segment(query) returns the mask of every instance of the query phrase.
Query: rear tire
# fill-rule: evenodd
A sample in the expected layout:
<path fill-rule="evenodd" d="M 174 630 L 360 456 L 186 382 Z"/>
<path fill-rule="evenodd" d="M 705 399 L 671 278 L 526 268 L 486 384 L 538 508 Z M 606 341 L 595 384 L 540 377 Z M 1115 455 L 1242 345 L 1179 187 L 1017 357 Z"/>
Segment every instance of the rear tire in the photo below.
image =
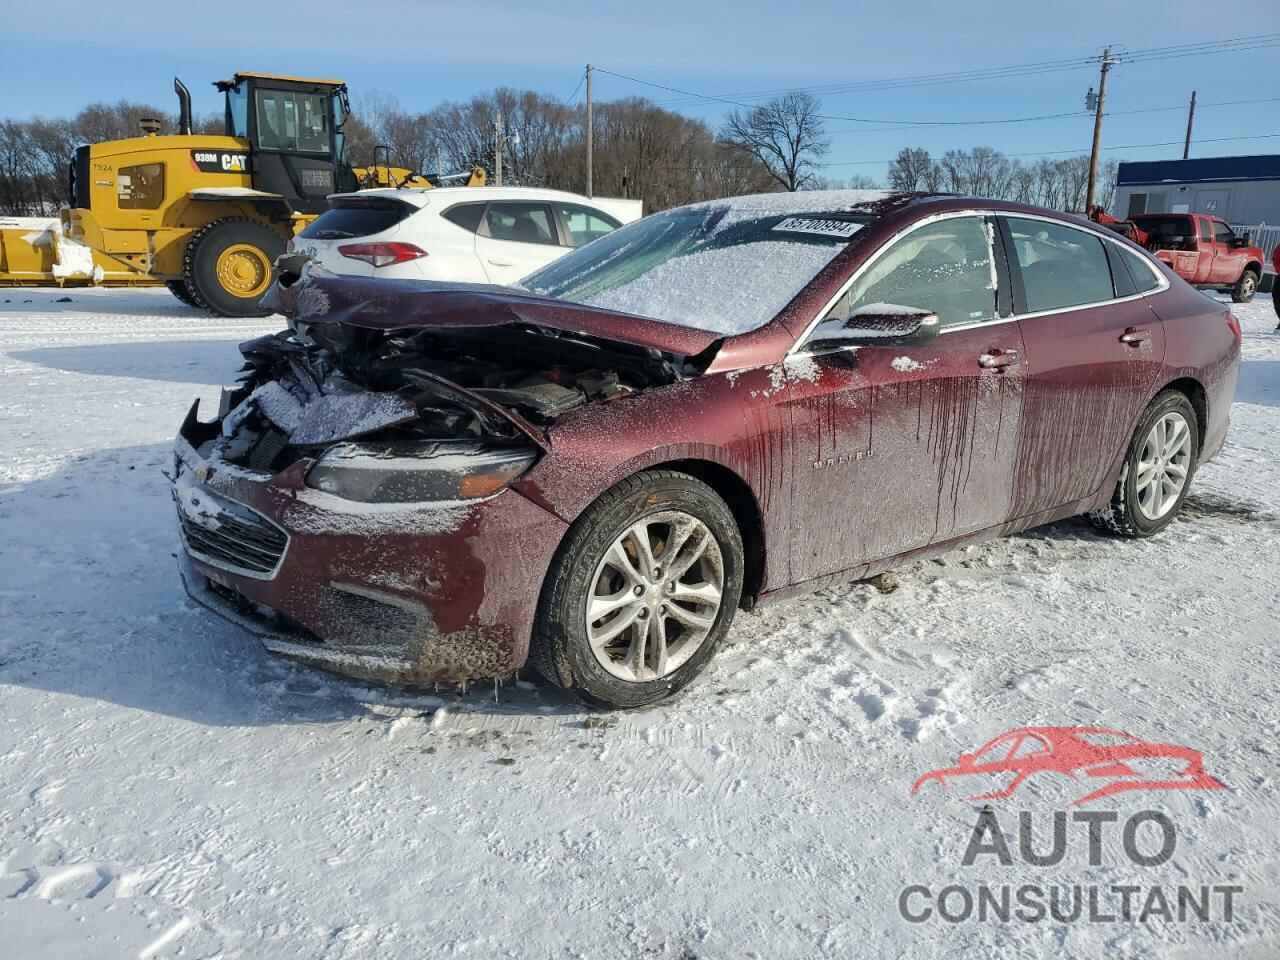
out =
<path fill-rule="evenodd" d="M 1175 519 L 1189 490 L 1198 461 L 1199 427 L 1196 412 L 1185 394 L 1175 390 L 1165 390 L 1155 398 L 1141 417 L 1130 443 L 1120 477 L 1110 502 L 1107 506 L 1088 515 L 1094 525 L 1110 533 L 1131 538 L 1149 537 L 1161 531 Z M 1169 458 L 1156 440 L 1157 424 L 1165 424 L 1170 448 L 1177 442 L 1179 420 L 1185 432 L 1185 446 L 1181 453 Z M 1174 497 L 1171 489 L 1160 486 L 1167 466 L 1169 477 L 1176 479 L 1176 471 L 1183 471 L 1182 482 Z"/>
<path fill-rule="evenodd" d="M 234 317 L 259 317 L 269 315 L 270 311 L 260 307 L 260 301 L 274 280 L 274 261 L 284 252 L 285 240 L 277 231 L 262 223 L 241 218 L 229 218 L 213 222 L 198 230 L 188 243 L 184 256 L 184 276 L 193 298 L 216 314 Z"/>
<path fill-rule="evenodd" d="M 1258 274 L 1251 269 L 1246 269 L 1233 287 L 1231 294 L 1233 302 L 1242 303 L 1247 303 L 1252 301 L 1256 293 L 1259 280 Z"/>
<path fill-rule="evenodd" d="M 531 666 L 553 683 L 570 688 L 591 705 L 615 708 L 639 707 L 667 697 L 684 687 L 704 668 L 730 627 L 742 594 L 744 553 L 740 531 L 729 507 L 709 486 L 688 475 L 669 470 L 652 470 L 630 477 L 601 496 L 571 526 L 549 570 L 541 598 L 530 657 Z M 622 550 L 641 572 L 648 568 L 653 577 L 629 581 L 612 560 Z M 640 558 L 634 553 L 634 530 L 645 530 L 652 558 Z M 629 624 L 611 640 L 591 642 L 590 632 L 600 636 L 634 612 Z M 588 623 L 588 604 L 594 600 L 616 608 Z M 715 607 L 705 600 L 683 600 L 683 596 L 719 589 Z M 680 566 L 692 556 L 699 557 L 685 572 Z M 677 608 L 678 618 L 669 612 L 676 601 L 686 606 Z M 696 618 L 703 625 L 685 627 Z"/>
<path fill-rule="evenodd" d="M 174 281 L 166 281 L 166 287 L 179 301 L 188 306 L 200 308 L 200 306 L 195 300 L 187 288 L 185 280 L 178 280 Z"/>
<path fill-rule="evenodd" d="M 1280 330 L 1280 273 L 1273 280 L 1272 296 L 1273 300 L 1273 307 L 1277 317 L 1277 330 Z"/>

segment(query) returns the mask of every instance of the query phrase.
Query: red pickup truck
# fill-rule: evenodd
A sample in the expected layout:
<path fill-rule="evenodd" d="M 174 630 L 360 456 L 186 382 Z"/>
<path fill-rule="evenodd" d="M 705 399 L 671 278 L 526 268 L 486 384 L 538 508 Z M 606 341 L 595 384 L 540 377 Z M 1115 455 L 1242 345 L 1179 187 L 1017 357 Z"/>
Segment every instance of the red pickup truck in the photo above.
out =
<path fill-rule="evenodd" d="M 1235 303 L 1252 301 L 1262 275 L 1264 256 L 1259 248 L 1249 245 L 1247 238 L 1236 235 L 1228 223 L 1211 215 L 1194 213 L 1178 214 L 1137 214 L 1126 221 L 1119 221 L 1097 209 L 1093 218 L 1146 247 L 1188 282 L 1198 287 L 1229 290 Z"/>

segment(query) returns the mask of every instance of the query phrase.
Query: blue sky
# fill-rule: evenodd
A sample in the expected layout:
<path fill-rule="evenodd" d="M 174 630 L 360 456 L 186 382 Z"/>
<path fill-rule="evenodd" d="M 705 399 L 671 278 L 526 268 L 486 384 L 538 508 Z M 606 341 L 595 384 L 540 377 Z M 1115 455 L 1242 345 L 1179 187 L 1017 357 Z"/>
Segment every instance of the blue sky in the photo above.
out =
<path fill-rule="evenodd" d="M 1230 0 L 1131 3 L 968 0 L 964 3 L 750 2 L 598 2 L 590 4 L 422 3 L 364 4 L 319 0 L 298 4 L 162 4 L 139 0 L 107 7 L 57 0 L 0 0 L 6 37 L 0 57 L 0 117 L 70 114 L 89 101 L 125 98 L 171 106 L 170 78 L 176 73 L 193 89 L 199 113 L 221 106 L 210 82 L 241 69 L 341 77 L 349 82 L 355 101 L 374 93 L 394 96 L 404 109 L 421 110 L 498 85 L 529 87 L 564 99 L 572 95 L 586 62 L 666 85 L 736 99 L 740 93 L 941 73 L 1094 55 L 1107 43 L 1128 51 L 1280 31 L 1280 18 L 1266 16 L 1267 2 Z M 1190 90 L 1198 90 L 1197 139 L 1280 134 L 1280 102 L 1211 107 L 1212 103 L 1279 96 L 1280 47 L 1117 66 L 1110 76 L 1110 110 L 1178 109 L 1109 117 L 1104 128 L 1104 147 L 1181 140 Z M 1079 111 L 1097 69 L 1077 69 L 1034 76 L 823 95 L 825 114 L 903 120 L 971 120 Z M 884 160 L 908 144 L 935 151 L 986 144 L 1013 154 L 1088 149 L 1091 121 L 1082 111 L 1077 117 L 1005 126 L 905 128 L 829 121 L 833 144 L 827 176 L 885 175 Z M 717 124 L 729 106 L 695 101 L 598 73 L 595 94 L 600 99 L 640 94 Z M 1280 152 L 1279 137 L 1200 145 L 1192 156 Z M 1180 147 L 1105 152 L 1128 160 L 1180 157 Z"/>

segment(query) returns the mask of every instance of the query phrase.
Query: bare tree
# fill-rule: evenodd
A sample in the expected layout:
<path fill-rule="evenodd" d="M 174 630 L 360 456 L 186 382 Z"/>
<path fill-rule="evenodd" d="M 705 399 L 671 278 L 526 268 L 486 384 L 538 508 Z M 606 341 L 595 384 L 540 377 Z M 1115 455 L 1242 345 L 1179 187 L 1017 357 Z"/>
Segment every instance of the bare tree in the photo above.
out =
<path fill-rule="evenodd" d="M 758 161 L 784 190 L 793 191 L 801 189 L 817 176 L 817 160 L 829 152 L 830 142 L 825 135 L 823 122 L 819 114 L 820 102 L 808 93 L 790 93 L 765 105 L 746 111 L 735 111 L 728 117 L 721 138 Z"/>
<path fill-rule="evenodd" d="M 912 192 L 930 188 L 928 184 L 933 162 L 928 151 L 922 148 L 903 148 L 897 155 L 889 167 L 888 182 L 892 189 L 901 191 Z"/>

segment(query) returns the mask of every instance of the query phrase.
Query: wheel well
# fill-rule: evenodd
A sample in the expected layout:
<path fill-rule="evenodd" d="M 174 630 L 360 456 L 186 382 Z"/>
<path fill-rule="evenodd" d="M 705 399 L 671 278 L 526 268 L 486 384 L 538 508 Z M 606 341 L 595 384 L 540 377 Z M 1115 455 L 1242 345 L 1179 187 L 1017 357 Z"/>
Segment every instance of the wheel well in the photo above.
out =
<path fill-rule="evenodd" d="M 1261 278 L 1264 269 L 1260 263 L 1251 261 L 1246 265 L 1245 270 L 1252 270 Z"/>
<path fill-rule="evenodd" d="M 1182 393 L 1187 397 L 1196 413 L 1198 424 L 1198 445 L 1202 449 L 1205 435 L 1208 416 L 1207 409 L 1207 399 L 1203 386 L 1197 381 L 1191 378 L 1181 378 L 1166 385 L 1165 390 L 1174 390 Z"/>
<path fill-rule="evenodd" d="M 655 464 L 648 469 L 671 469 L 693 476 L 710 486 L 728 505 L 737 523 L 744 545 L 744 574 L 741 606 L 746 609 L 751 609 L 763 585 L 764 573 L 764 547 L 763 524 L 757 500 L 749 487 L 738 475 L 728 468 L 711 461 L 688 459 Z"/>

